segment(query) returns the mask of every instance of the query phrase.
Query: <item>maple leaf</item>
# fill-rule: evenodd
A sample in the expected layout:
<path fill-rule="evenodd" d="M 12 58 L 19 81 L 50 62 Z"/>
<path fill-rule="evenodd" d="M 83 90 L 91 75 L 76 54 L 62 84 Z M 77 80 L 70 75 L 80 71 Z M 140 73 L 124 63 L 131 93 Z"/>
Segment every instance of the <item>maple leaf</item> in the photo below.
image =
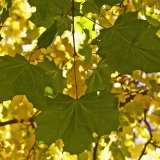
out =
<path fill-rule="evenodd" d="M 126 73 L 130 74 L 134 70 L 141 70 L 147 72 L 154 72 L 159 71 L 160 58 L 159 54 L 160 50 L 160 44 L 159 46 L 160 41 L 156 35 L 156 30 L 157 32 L 158 28 L 152 26 L 147 22 L 143 20 L 138 20 L 137 17 L 137 12 L 133 12 L 135 13 L 128 13 L 119 17 L 112 28 L 107 29 L 103 29 L 100 34 L 93 42 L 93 44 L 97 44 L 99 48 L 98 52 L 96 53 L 98 54 L 106 60 L 107 64 L 117 71 L 118 71 L 125 74 Z"/>
<path fill-rule="evenodd" d="M 42 140 L 49 145 L 57 139 L 62 139 L 65 145 L 65 149 L 71 153 L 79 153 L 85 150 L 94 139 L 92 136 L 92 133 L 95 132 L 100 136 L 105 134 L 109 134 L 111 131 L 116 130 L 118 125 L 119 125 L 118 114 L 115 95 L 111 94 L 111 93 L 106 91 L 102 91 L 98 96 L 97 93 L 91 93 L 80 98 L 80 99 L 76 100 L 68 96 L 60 94 L 54 99 L 47 99 L 48 108 L 35 118 L 37 125 L 36 135 L 38 140 Z M 45 135 L 47 131 L 47 136 Z"/>
<path fill-rule="evenodd" d="M 23 57 L 17 54 L 14 58 L 9 56 L 1 57 L 0 68 L 0 75 L 1 73 L 0 80 L 0 88 L 1 86 L 0 95 L 0 100 L 1 102 L 5 100 L 11 99 L 14 95 L 19 94 L 25 94 L 30 102 L 32 102 L 34 106 L 35 107 L 42 110 L 45 109 L 46 105 L 46 101 L 44 95 L 44 91 L 46 86 L 52 86 L 52 82 L 54 85 L 54 79 L 51 78 L 50 75 L 47 75 L 46 72 L 51 70 L 55 70 L 57 69 L 53 62 L 52 66 L 51 63 L 47 63 L 48 61 L 47 62 L 46 58 L 41 68 L 41 63 L 38 65 L 32 65 Z"/>

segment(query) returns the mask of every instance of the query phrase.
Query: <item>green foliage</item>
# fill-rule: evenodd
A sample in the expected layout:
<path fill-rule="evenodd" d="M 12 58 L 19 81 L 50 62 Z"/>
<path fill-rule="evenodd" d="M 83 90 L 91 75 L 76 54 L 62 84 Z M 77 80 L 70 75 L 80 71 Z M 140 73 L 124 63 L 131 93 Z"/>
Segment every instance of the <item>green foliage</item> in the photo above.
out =
<path fill-rule="evenodd" d="M 93 44 L 97 44 L 99 48 L 98 52 L 97 53 L 101 56 L 106 59 L 107 64 L 112 67 L 115 71 L 118 71 L 124 74 L 129 73 L 127 74 L 131 74 L 133 70 L 141 70 L 147 72 L 158 72 L 159 70 L 159 64 L 160 60 L 159 55 L 160 48 L 159 43 L 160 41 L 156 35 L 158 28 L 152 26 L 147 22 L 143 20 L 138 20 L 137 17 L 137 12 L 133 12 L 135 13 L 128 13 L 119 17 L 115 23 L 115 24 L 112 28 L 102 30 L 100 35 L 94 40 Z"/>
<path fill-rule="evenodd" d="M 51 78 L 45 74 L 46 71 L 41 68 L 41 67 L 29 64 L 27 60 L 23 57 L 19 55 L 16 55 L 13 59 L 13 57 L 6 56 L 1 58 L 0 68 L 0 72 L 1 76 L 0 81 L 1 90 L 0 93 L 1 97 L 0 100 L 2 101 L 10 99 L 15 95 L 19 94 L 23 95 L 24 93 L 28 98 L 36 107 L 37 108 L 43 110 L 46 105 L 46 103 L 44 97 L 44 90 L 45 86 L 49 84 L 51 82 Z M 40 99 L 42 100 L 40 102 L 39 98 Z M 3 93 L 5 92 L 6 94 Z"/>
<path fill-rule="evenodd" d="M 160 75 L 159 71 L 160 57 L 159 33 L 158 30 L 159 20 L 157 15 L 155 22 L 152 18 L 155 17 L 150 10 L 154 5 L 158 10 L 159 0 L 152 2 L 148 0 L 141 1 L 109 0 L 32 0 L 25 1 L 19 0 L 5 0 L 0 2 L 1 9 L 0 16 L 1 25 L 0 28 L 0 89 L 0 135 L 2 139 L 0 143 L 0 147 L 3 151 L 0 154 L 1 159 L 20 159 L 35 160 L 54 159 L 87 160 L 92 159 L 105 160 L 114 159 L 123 160 L 127 158 L 138 159 L 138 160 L 152 157 L 153 154 L 157 158 L 160 154 L 156 153 L 156 149 L 160 147 L 160 129 L 159 125 L 160 119 Z M 160 14 L 156 9 L 153 14 Z M 144 10 L 142 8 L 147 10 L 142 14 Z M 20 136 L 20 142 L 17 141 Z"/>
<path fill-rule="evenodd" d="M 57 139 L 61 138 L 65 144 L 65 149 L 73 153 L 77 154 L 83 152 L 86 148 L 86 146 L 94 141 L 92 134 L 94 132 L 101 136 L 107 133 L 110 133 L 111 130 L 116 130 L 116 126 L 119 124 L 118 119 L 118 112 L 114 109 L 116 108 L 115 103 L 115 96 L 109 92 L 103 91 L 98 95 L 94 93 L 89 94 L 83 97 L 78 100 L 75 100 L 65 95 L 60 95 L 53 99 L 47 99 L 47 103 L 49 107 L 36 118 L 37 125 L 39 126 L 36 131 L 37 138 L 40 140 L 42 139 L 49 145 Z M 46 137 L 46 132 L 43 131 L 48 131 L 48 135 Z"/>

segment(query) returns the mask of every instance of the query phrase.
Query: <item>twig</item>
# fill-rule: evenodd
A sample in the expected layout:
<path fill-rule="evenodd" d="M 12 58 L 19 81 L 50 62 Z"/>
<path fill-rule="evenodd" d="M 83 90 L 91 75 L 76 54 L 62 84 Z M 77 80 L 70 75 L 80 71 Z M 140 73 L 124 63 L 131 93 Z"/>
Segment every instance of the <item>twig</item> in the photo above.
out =
<path fill-rule="evenodd" d="M 98 142 L 97 141 L 93 150 L 93 160 L 97 160 L 97 152 L 99 141 Z"/>
<path fill-rule="evenodd" d="M 32 155 L 31 152 L 34 148 L 36 145 L 36 140 L 35 138 L 35 143 L 33 145 L 29 150 L 27 157 L 27 160 L 29 160 L 30 156 Z"/>
<path fill-rule="evenodd" d="M 28 62 L 30 62 L 31 58 L 33 55 L 33 54 L 38 47 L 37 45 L 32 52 L 29 58 Z"/>
<path fill-rule="evenodd" d="M 151 142 L 149 143 L 154 146 L 156 148 L 160 148 L 160 146 L 158 146 L 155 144 Z"/>
<path fill-rule="evenodd" d="M 4 122 L 0 122 L 0 126 L 10 125 L 13 124 L 20 123 L 24 123 L 24 121 L 22 118 L 19 122 L 17 119 L 11 119 L 13 120 L 9 120 Z M 30 119 L 29 117 L 29 122 L 33 122 L 33 117 L 35 117 L 38 113 L 40 111 L 36 111 Z"/>

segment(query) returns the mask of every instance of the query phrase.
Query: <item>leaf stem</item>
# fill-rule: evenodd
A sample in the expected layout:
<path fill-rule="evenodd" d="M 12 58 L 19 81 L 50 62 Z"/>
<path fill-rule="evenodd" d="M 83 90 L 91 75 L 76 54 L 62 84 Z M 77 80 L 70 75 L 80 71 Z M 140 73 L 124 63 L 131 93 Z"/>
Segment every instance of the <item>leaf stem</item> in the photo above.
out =
<path fill-rule="evenodd" d="M 78 99 L 78 90 L 77 86 L 76 71 L 76 65 L 75 67 L 76 63 L 76 56 L 78 56 L 76 51 L 75 40 L 75 32 L 74 17 L 75 8 L 74 4 L 74 0 L 72 0 L 72 8 L 71 6 L 72 14 L 72 30 L 73 44 L 74 51 L 73 55 L 74 59 L 74 67 L 73 65 L 74 69 L 74 72 L 75 76 L 74 74 L 75 85 L 76 99 Z"/>

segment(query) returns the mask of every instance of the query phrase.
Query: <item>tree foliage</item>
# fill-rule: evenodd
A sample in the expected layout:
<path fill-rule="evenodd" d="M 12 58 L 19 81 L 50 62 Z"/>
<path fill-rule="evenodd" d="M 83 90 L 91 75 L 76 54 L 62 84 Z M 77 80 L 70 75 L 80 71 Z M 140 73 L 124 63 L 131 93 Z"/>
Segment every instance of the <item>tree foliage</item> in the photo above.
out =
<path fill-rule="evenodd" d="M 96 160 L 122 160 L 130 158 L 139 160 L 154 159 L 160 159 L 160 128 L 159 124 L 160 120 L 160 75 L 159 71 L 160 57 L 159 21 L 160 5 L 159 0 L 144 0 L 140 1 L 134 0 L 129 1 L 125 0 L 60 0 L 2 0 L 0 3 L 0 40 L 0 104 L 0 155 L 1 159 L 24 159 L 31 160 L 56 159 L 87 160 L 91 159 Z"/>

